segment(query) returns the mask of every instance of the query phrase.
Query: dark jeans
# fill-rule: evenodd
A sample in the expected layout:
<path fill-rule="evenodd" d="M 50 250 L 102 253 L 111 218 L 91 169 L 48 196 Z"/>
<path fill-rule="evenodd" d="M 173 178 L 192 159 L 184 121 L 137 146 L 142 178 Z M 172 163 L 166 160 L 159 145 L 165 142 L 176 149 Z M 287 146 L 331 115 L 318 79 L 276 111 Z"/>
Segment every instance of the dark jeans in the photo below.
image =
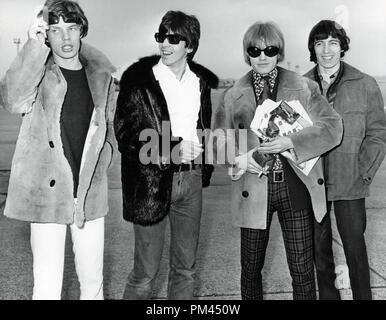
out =
<path fill-rule="evenodd" d="M 169 262 L 170 268 L 168 286 L 168 299 L 175 300 L 193 299 L 195 266 L 198 243 L 199 239 L 200 223 L 202 207 L 202 182 L 201 169 L 191 170 L 174 174 L 173 181 L 171 206 L 168 218 L 155 225 L 145 227 L 134 223 L 135 242 L 134 265 L 133 269 L 129 275 L 123 298 L 129 300 L 150 299 L 154 283 L 161 261 L 164 244 L 165 228 L 169 219 L 170 224 L 170 253 Z"/>
<path fill-rule="evenodd" d="M 293 296 L 294 300 L 316 300 L 316 294 L 313 257 L 313 242 L 312 238 L 313 230 L 313 211 L 308 209 L 296 211 L 292 211 L 287 188 L 287 183 L 277 183 L 268 185 L 268 198 L 267 229 L 259 229 L 241 228 L 241 296 L 243 300 L 263 300 L 262 276 L 261 273 L 264 265 L 266 250 L 268 244 L 270 227 L 273 214 L 277 210 L 279 221 L 281 226 L 289 269 L 292 278 Z"/>
<path fill-rule="evenodd" d="M 338 231 L 340 235 L 349 271 L 350 282 L 354 300 L 371 300 L 370 274 L 364 234 L 366 227 L 366 220 L 365 199 L 350 200 L 334 201 L 334 210 Z M 340 295 L 334 284 L 335 278 L 335 267 L 332 246 L 332 234 L 330 213 L 332 202 L 327 202 L 327 213 L 321 223 L 314 222 L 314 227 L 315 261 L 319 291 L 319 299 L 324 300 L 335 300 L 340 299 Z"/>

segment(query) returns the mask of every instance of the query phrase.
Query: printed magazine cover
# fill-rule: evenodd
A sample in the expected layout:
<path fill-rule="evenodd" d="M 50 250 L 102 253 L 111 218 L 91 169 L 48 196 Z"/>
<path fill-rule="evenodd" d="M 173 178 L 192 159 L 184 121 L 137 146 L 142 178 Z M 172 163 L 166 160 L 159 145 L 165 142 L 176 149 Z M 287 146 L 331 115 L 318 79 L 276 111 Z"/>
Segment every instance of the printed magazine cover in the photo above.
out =
<path fill-rule="evenodd" d="M 312 125 L 312 121 L 298 100 L 290 101 L 283 101 L 275 102 L 267 98 L 256 110 L 255 115 L 251 123 L 250 128 L 260 139 L 263 142 L 269 141 L 279 135 L 284 136 L 300 131 L 304 128 Z M 316 157 L 296 166 L 307 176 L 317 161 L 319 157 Z M 286 151 L 281 154 L 296 164 L 295 154 L 292 152 Z M 269 161 L 268 157 L 263 158 L 258 154 L 253 156 L 264 163 L 261 164 L 265 165 L 265 162 Z"/>

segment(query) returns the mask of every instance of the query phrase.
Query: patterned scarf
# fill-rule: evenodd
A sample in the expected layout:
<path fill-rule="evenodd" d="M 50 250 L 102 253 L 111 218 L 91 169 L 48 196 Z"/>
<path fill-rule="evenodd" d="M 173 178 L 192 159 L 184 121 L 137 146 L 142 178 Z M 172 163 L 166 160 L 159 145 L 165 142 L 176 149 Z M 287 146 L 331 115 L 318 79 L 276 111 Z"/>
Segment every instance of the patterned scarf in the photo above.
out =
<path fill-rule="evenodd" d="M 268 82 L 271 94 L 272 93 L 275 85 L 278 73 L 278 71 L 276 67 L 273 70 L 266 75 L 262 75 L 253 70 L 252 73 L 252 81 L 254 89 L 256 94 L 256 98 L 259 99 L 261 94 L 263 93 L 264 87 L 265 82 L 268 81 Z"/>
<path fill-rule="evenodd" d="M 277 68 L 276 68 L 267 74 L 263 76 L 259 73 L 257 73 L 254 69 L 252 72 L 252 81 L 253 87 L 255 90 L 256 95 L 256 99 L 259 100 L 260 97 L 264 90 L 265 81 L 266 82 L 267 82 L 269 86 L 269 91 L 272 93 L 275 86 L 276 81 L 278 73 Z M 270 156 L 274 157 L 273 166 L 268 170 L 283 170 L 283 163 L 282 163 L 278 154 L 273 154 Z"/>

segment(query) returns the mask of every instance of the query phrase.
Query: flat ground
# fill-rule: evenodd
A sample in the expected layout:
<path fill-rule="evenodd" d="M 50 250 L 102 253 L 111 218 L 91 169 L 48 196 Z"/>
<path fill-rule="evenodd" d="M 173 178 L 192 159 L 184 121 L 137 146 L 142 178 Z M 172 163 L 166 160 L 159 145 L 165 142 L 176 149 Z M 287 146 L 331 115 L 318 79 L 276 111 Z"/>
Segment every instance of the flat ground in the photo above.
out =
<path fill-rule="evenodd" d="M 240 275 L 240 250 L 239 229 L 231 226 L 230 201 L 230 181 L 224 169 L 217 167 L 210 187 L 205 189 L 200 242 L 198 251 L 196 295 L 199 299 L 240 299 L 239 279 Z M 20 121 L 19 116 L 12 116 L 0 108 L 0 299 L 30 299 L 32 292 L 32 259 L 29 241 L 29 224 L 9 219 L 2 215 L 2 208 L 6 195 L 10 168 Z M 120 299 L 124 289 L 126 278 L 133 264 L 134 239 L 132 225 L 122 219 L 119 160 L 109 171 L 109 196 L 110 212 L 106 219 L 105 260 L 104 274 L 105 278 L 104 290 L 106 299 Z M 384 162 L 372 185 L 372 194 L 367 203 L 368 221 L 366 235 L 371 271 L 371 281 L 374 299 L 386 300 L 386 214 L 386 166 Z M 278 221 L 275 214 L 271 229 L 270 240 L 263 272 L 265 299 L 292 299 L 291 281 L 288 270 L 281 232 Z M 79 299 L 79 286 L 74 267 L 70 236 L 67 234 L 65 272 L 63 284 L 63 299 Z M 168 243 L 166 243 L 161 267 L 154 292 L 154 298 L 165 299 L 168 268 Z M 334 252 L 337 265 L 345 265 L 343 250 L 339 236 L 334 227 Z M 350 299 L 351 295 L 350 289 L 341 289 L 342 299 Z M 219 93 L 214 92 L 214 102 Z"/>

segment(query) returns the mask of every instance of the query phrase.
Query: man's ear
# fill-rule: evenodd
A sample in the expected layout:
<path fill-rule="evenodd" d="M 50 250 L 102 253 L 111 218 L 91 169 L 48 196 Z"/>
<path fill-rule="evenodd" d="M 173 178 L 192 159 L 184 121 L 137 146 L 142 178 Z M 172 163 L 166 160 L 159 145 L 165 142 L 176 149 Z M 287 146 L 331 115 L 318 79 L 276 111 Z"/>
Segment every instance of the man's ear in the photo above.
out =
<path fill-rule="evenodd" d="M 193 52 L 193 48 L 189 48 L 188 46 L 187 51 L 189 53 Z"/>

